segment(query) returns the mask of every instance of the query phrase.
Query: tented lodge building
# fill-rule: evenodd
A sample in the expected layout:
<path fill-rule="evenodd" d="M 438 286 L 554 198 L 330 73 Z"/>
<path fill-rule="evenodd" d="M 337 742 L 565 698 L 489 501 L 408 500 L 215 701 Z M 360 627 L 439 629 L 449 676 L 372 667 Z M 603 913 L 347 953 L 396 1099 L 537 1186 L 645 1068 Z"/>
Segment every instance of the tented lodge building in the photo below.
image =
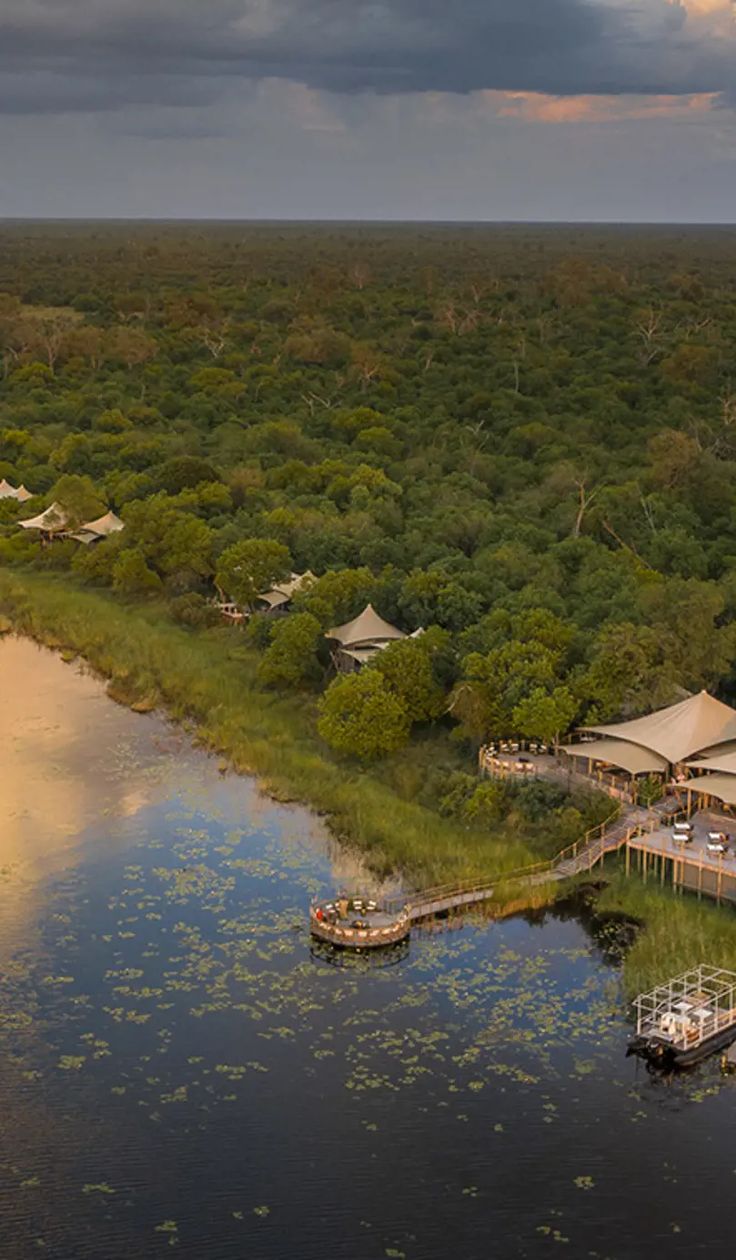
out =
<path fill-rule="evenodd" d="M 641 776 L 656 775 L 704 803 L 710 799 L 728 806 L 736 806 L 736 710 L 702 691 L 680 702 L 642 717 L 623 722 L 582 728 L 581 739 L 562 747 L 562 752 L 591 773 L 594 767 L 623 771 L 632 781 Z"/>
<path fill-rule="evenodd" d="M 23 484 L 16 488 L 4 478 L 0 480 L 0 499 L 13 499 L 21 503 L 23 503 L 34 496 L 27 490 Z"/>
<path fill-rule="evenodd" d="M 333 643 L 332 655 L 335 668 L 342 673 L 352 673 L 358 670 L 392 642 L 406 639 L 405 633 L 382 618 L 369 603 L 356 618 L 327 632 L 325 637 Z"/>

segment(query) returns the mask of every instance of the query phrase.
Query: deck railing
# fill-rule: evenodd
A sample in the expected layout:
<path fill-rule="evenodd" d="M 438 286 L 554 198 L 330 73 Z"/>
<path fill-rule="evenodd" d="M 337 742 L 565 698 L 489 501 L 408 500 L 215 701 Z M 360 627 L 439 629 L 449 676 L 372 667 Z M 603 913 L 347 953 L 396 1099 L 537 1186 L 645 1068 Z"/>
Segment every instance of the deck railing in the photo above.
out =
<path fill-rule="evenodd" d="M 554 857 L 505 872 L 500 872 L 493 877 L 464 882 L 449 882 L 424 889 L 413 895 L 404 895 L 386 900 L 383 904 L 388 911 L 395 912 L 406 907 L 411 918 L 418 918 L 454 906 L 491 898 L 499 887 L 520 883 L 543 884 L 545 874 L 553 878 L 563 878 L 590 871 L 609 854 L 618 851 L 635 836 L 654 831 L 666 821 L 673 822 L 687 811 L 679 809 L 663 818 L 653 814 L 647 819 L 617 830 L 615 824 L 621 816 L 618 804 L 607 818 L 587 830 L 581 838 L 557 853 Z"/>
<path fill-rule="evenodd" d="M 462 883 L 447 883 L 424 889 L 412 897 L 395 899 L 395 904 L 408 904 L 410 913 L 416 914 L 435 903 L 477 894 L 479 901 L 484 892 L 490 897 L 500 885 L 534 881 L 542 884 L 544 874 L 551 874 L 567 862 L 577 865 L 578 857 L 585 858 L 578 870 L 591 870 L 609 852 L 615 851 L 627 840 L 636 828 L 629 829 L 614 837 L 607 835 L 607 829 L 620 815 L 619 806 L 602 822 L 588 829 L 580 839 L 559 852 L 555 857 L 505 872 L 501 872 L 492 878 Z M 570 874 L 579 873 L 576 868 Z"/>

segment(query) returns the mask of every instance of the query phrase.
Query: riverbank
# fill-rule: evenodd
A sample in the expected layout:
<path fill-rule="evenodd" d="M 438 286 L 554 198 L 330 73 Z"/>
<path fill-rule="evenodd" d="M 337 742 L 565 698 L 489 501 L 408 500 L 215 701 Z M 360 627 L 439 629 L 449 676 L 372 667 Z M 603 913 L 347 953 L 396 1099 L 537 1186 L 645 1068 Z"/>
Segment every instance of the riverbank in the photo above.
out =
<path fill-rule="evenodd" d="M 640 925 L 625 952 L 623 976 L 626 995 L 632 997 L 702 962 L 736 971 L 736 915 L 730 906 L 719 906 L 705 899 L 700 900 L 692 893 L 677 894 L 666 888 L 643 882 L 638 875 L 625 876 L 619 868 L 603 872 L 604 886 L 594 901 L 595 912 L 603 916 L 610 915 L 625 916 Z"/>
<path fill-rule="evenodd" d="M 268 792 L 280 799 L 298 799 L 326 816 L 335 835 L 358 847 L 378 875 L 399 871 L 415 886 L 501 875 L 534 862 L 539 857 L 517 838 L 466 829 L 399 795 L 370 772 L 335 759 L 314 732 L 312 697 L 285 698 L 262 689 L 256 681 L 257 655 L 243 646 L 240 632 L 226 627 L 194 632 L 178 627 L 158 606 L 122 606 L 113 597 L 74 586 L 69 579 L 36 574 L 0 571 L 0 615 L 7 617 L 16 630 L 64 653 L 77 653 L 108 680 L 111 698 L 140 711 L 160 708 L 173 720 L 186 724 L 199 742 L 225 759 L 237 772 L 257 775 Z M 543 890 L 535 888 L 535 901 L 545 900 Z"/>
<path fill-rule="evenodd" d="M 110 697 L 140 712 L 159 708 L 240 773 L 256 775 L 268 793 L 281 800 L 298 799 L 325 816 L 336 836 L 358 849 L 379 877 L 400 872 L 408 887 L 492 877 L 534 863 L 540 856 L 508 833 L 492 836 L 459 827 L 420 805 L 404 799 L 371 773 L 334 759 L 314 733 L 311 697 L 285 698 L 260 689 L 255 678 L 257 655 L 243 646 L 239 631 L 226 628 L 194 633 L 178 627 L 156 606 L 123 607 L 111 597 L 71 586 L 68 581 L 42 575 L 0 572 L 0 621 L 67 656 L 78 654 L 107 679 Z M 614 867 L 605 873 L 606 886 L 598 896 L 597 911 L 629 916 L 643 925 L 623 960 L 626 994 L 633 994 L 702 960 L 736 969 L 736 918 L 733 911 L 626 878 Z M 499 888 L 498 912 L 538 908 L 569 892 L 569 887 L 539 885 L 528 893 L 508 881 Z"/>

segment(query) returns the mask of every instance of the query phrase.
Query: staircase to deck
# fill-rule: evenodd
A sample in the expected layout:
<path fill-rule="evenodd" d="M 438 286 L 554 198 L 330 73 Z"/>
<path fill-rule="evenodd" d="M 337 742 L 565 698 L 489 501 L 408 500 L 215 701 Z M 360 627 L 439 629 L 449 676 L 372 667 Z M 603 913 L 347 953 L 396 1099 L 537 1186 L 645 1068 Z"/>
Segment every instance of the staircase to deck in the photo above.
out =
<path fill-rule="evenodd" d="M 467 884 L 443 885 L 425 890 L 409 898 L 406 902 L 410 919 L 414 922 L 457 909 L 473 906 L 491 900 L 501 888 L 516 885 L 527 888 L 568 879 L 584 872 L 589 872 L 609 854 L 618 851 L 636 834 L 655 829 L 671 811 L 663 801 L 657 810 L 646 811 L 638 807 L 625 808 L 588 832 L 583 838 L 548 861 L 504 873 L 493 880 Z"/>

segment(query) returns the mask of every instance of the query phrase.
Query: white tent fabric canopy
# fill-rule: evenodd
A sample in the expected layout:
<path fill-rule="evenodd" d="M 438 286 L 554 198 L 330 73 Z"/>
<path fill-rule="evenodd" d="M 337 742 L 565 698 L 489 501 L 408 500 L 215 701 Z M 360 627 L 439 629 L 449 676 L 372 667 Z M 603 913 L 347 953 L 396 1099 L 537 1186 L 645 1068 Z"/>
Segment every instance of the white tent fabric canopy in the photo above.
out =
<path fill-rule="evenodd" d="M 372 659 L 390 645 L 390 641 L 384 641 L 379 643 L 371 643 L 358 647 L 341 649 L 342 653 L 354 660 L 357 664 L 362 666 Z"/>
<path fill-rule="evenodd" d="M 84 523 L 81 527 L 84 530 L 103 536 L 107 536 L 112 533 L 118 532 L 124 528 L 124 523 L 113 511 L 109 511 L 93 521 Z"/>
<path fill-rule="evenodd" d="M 667 759 L 640 746 L 624 740 L 602 739 L 561 746 L 561 751 L 573 757 L 605 762 L 622 769 L 633 775 L 645 773 L 655 773 L 667 771 Z"/>
<path fill-rule="evenodd" d="M 728 744 L 722 751 L 716 750 L 700 759 L 693 760 L 687 764 L 690 770 L 707 770 L 736 775 L 736 751 Z"/>
<path fill-rule="evenodd" d="M 268 591 L 258 596 L 259 600 L 267 604 L 271 610 L 289 602 L 298 591 L 315 580 L 314 576 L 308 569 L 305 573 L 299 574 L 292 572 L 289 580 L 277 584 Z"/>
<path fill-rule="evenodd" d="M 4 477 L 0 482 L 0 499 L 11 498 L 22 503 L 33 497 L 31 493 L 22 485 L 17 488 L 13 487 Z"/>
<path fill-rule="evenodd" d="M 681 786 L 692 792 L 702 795 L 712 796 L 726 804 L 736 805 L 736 775 L 724 774 L 709 774 L 700 777 L 691 779 Z"/>
<path fill-rule="evenodd" d="M 73 532 L 69 536 L 79 542 L 87 544 L 109 536 L 124 529 L 124 523 L 113 511 L 109 511 L 93 521 L 84 523 L 78 531 Z"/>
<path fill-rule="evenodd" d="M 344 648 L 352 647 L 389 640 L 400 640 L 406 637 L 404 633 L 380 617 L 369 603 L 360 615 L 349 622 L 328 631 L 324 637 L 337 641 Z"/>
<path fill-rule="evenodd" d="M 674 764 L 684 761 L 702 750 L 736 739 L 736 710 L 702 691 L 685 700 L 641 718 L 616 724 L 585 727 L 583 729 L 638 745 Z"/>
<path fill-rule="evenodd" d="M 18 524 L 25 529 L 36 529 L 47 532 L 62 531 L 66 525 L 68 518 L 64 508 L 54 501 L 46 510 L 35 517 L 19 521 Z"/>

